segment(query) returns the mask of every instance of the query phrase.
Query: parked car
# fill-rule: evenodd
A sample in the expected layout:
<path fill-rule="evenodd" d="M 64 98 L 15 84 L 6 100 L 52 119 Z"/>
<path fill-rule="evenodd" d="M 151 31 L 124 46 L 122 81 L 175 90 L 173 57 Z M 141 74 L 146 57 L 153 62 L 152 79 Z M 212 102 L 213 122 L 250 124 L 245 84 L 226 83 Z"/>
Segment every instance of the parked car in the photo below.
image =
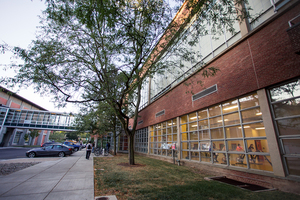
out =
<path fill-rule="evenodd" d="M 65 142 L 62 144 L 73 147 L 75 152 L 81 149 L 81 146 L 76 144 L 72 142 Z"/>
<path fill-rule="evenodd" d="M 41 147 L 45 147 L 51 145 L 58 144 L 62 144 L 58 142 L 45 142 L 47 143 L 43 143 L 41 146 Z"/>
<path fill-rule="evenodd" d="M 50 145 L 45 147 L 37 148 L 32 149 L 26 152 L 26 156 L 30 158 L 32 158 L 38 156 L 56 156 L 63 157 L 66 155 L 71 155 L 73 151 L 73 148 L 65 145 L 59 144 L 53 144 L 55 145 Z"/>

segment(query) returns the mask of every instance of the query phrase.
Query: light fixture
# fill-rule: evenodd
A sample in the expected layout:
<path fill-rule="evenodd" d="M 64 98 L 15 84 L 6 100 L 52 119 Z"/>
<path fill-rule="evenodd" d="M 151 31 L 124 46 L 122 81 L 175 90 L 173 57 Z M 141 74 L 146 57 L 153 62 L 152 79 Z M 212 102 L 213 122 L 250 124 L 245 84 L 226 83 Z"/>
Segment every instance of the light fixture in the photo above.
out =
<path fill-rule="evenodd" d="M 262 115 L 262 113 L 260 112 L 258 113 L 255 114 L 257 115 Z"/>
<path fill-rule="evenodd" d="M 230 110 L 236 108 L 238 108 L 238 105 L 233 106 L 222 109 L 225 110 Z"/>
<path fill-rule="evenodd" d="M 261 127 L 257 128 L 254 129 L 258 130 L 264 130 L 266 128 L 264 127 Z"/>
<path fill-rule="evenodd" d="M 230 121 L 228 119 L 224 119 L 224 121 Z M 222 120 L 218 120 L 217 122 L 222 122 Z"/>
<path fill-rule="evenodd" d="M 197 127 L 197 125 L 192 125 L 192 127 Z"/>

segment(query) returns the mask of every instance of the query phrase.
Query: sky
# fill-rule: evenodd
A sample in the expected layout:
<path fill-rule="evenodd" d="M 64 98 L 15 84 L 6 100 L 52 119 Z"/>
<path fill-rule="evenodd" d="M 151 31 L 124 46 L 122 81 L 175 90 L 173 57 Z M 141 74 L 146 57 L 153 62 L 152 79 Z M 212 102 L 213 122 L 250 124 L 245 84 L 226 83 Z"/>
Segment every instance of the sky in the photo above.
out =
<path fill-rule="evenodd" d="M 39 25 L 40 18 L 37 16 L 42 15 L 42 11 L 46 8 L 44 1 L 38 0 L 0 0 L 0 43 L 6 43 L 11 46 L 18 46 L 23 48 L 27 48 L 31 42 L 31 41 L 35 39 L 35 34 Z M 78 112 L 76 105 L 69 103 L 66 108 L 57 108 L 52 101 L 54 99 L 50 96 L 44 96 L 42 97 L 39 93 L 35 93 L 32 88 L 23 88 L 19 90 L 19 88 L 9 88 L 4 85 L 0 85 L 12 91 L 34 103 L 50 111 L 63 112 Z M 11 77 L 15 75 L 15 72 L 12 70 L 8 70 L 4 71 L 5 66 L 9 64 L 13 61 L 12 54 L 6 53 L 4 54 L 0 54 L 0 76 Z M 23 63 L 21 59 L 17 61 L 21 65 Z"/>

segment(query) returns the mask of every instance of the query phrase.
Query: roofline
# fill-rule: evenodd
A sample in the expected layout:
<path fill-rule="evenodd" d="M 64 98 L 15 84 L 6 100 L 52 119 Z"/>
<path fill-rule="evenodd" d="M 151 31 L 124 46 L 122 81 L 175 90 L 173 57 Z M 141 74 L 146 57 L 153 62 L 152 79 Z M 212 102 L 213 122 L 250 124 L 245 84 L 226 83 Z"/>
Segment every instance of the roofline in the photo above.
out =
<path fill-rule="evenodd" d="M 0 85 L 0 90 L 2 90 L 5 94 L 6 92 L 9 96 L 15 97 L 23 101 L 24 102 L 29 104 L 39 109 L 44 111 L 48 111 L 48 110 L 36 104 L 21 96 L 16 93 L 9 90 L 1 86 Z M 10 94 L 7 93 L 12 93 Z"/>

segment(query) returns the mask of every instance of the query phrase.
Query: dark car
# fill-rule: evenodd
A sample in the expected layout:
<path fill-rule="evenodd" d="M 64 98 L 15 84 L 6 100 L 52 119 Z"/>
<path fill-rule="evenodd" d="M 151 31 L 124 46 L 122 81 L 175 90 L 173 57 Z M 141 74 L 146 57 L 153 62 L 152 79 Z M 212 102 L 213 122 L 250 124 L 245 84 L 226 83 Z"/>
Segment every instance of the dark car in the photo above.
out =
<path fill-rule="evenodd" d="M 55 145 L 50 145 L 45 147 L 37 148 L 32 149 L 26 152 L 26 156 L 30 158 L 32 158 L 36 156 L 56 156 L 63 157 L 66 155 L 71 155 L 73 151 L 73 149 L 74 148 L 70 147 L 60 144 L 53 144 Z"/>
<path fill-rule="evenodd" d="M 43 147 L 44 147 L 56 144 L 62 144 L 58 142 L 47 142 L 45 143 L 44 143 L 40 146 Z"/>

